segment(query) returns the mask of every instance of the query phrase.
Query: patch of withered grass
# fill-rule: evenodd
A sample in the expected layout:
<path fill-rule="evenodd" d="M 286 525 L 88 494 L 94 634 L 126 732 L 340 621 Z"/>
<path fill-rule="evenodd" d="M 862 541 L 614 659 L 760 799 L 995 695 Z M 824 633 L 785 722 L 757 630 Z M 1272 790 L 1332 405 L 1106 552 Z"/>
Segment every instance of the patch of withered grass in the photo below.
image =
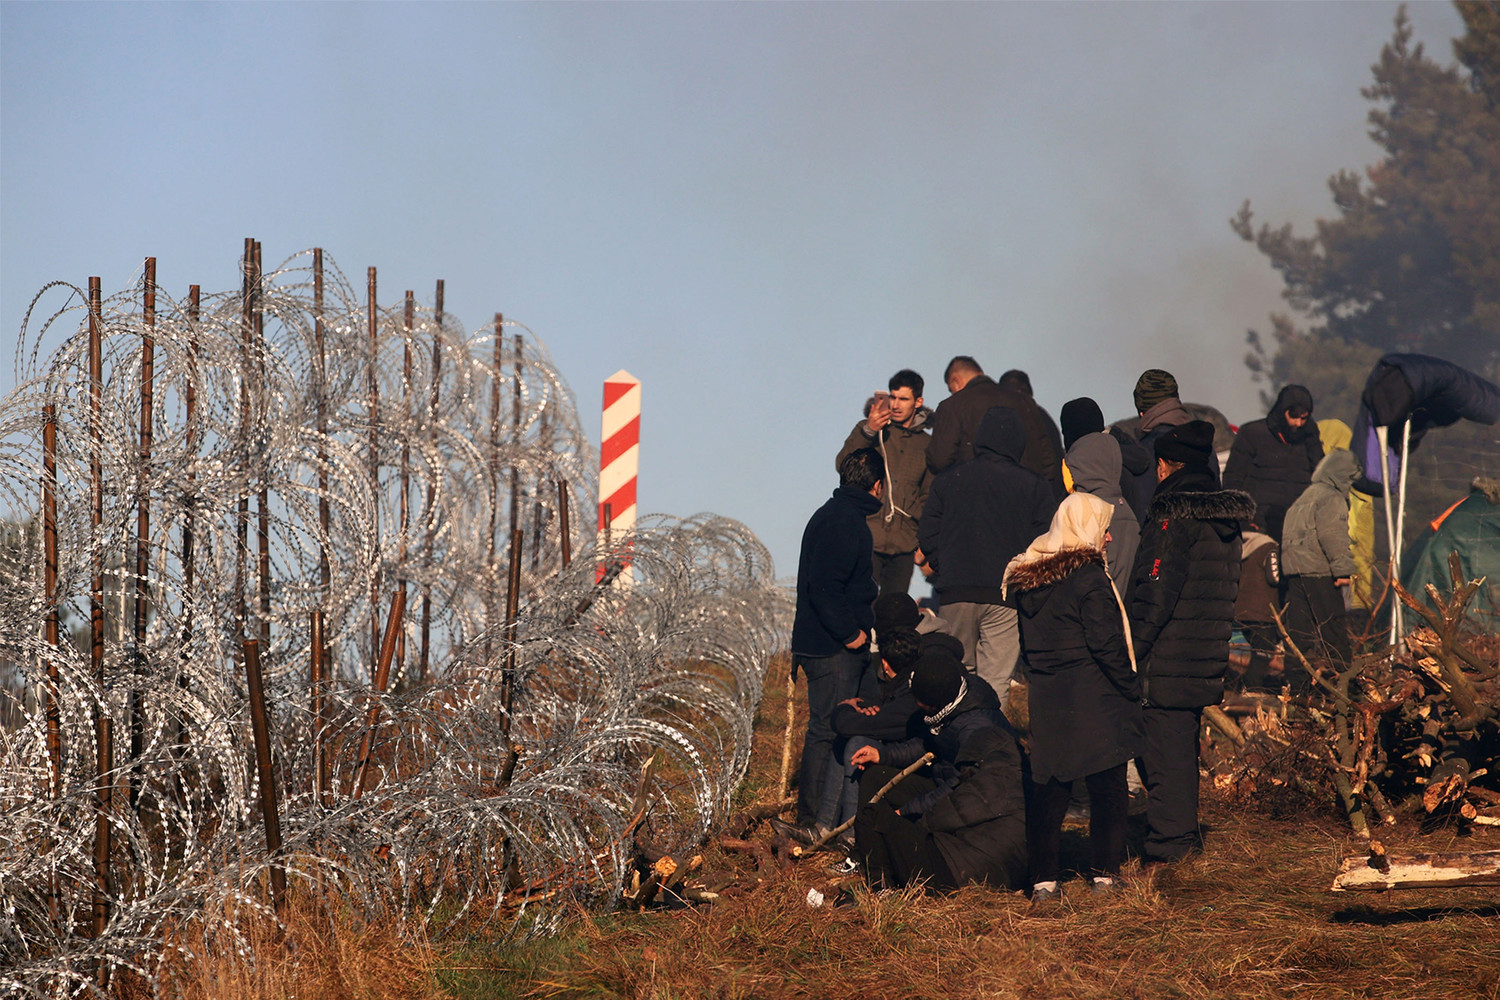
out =
<path fill-rule="evenodd" d="M 206 915 L 169 937 L 168 960 L 161 975 L 168 987 L 164 994 L 190 1000 L 288 1000 L 316 997 L 328 1000 L 434 1000 L 449 995 L 439 990 L 430 971 L 436 960 L 433 950 L 412 926 L 400 933 L 392 923 L 366 922 L 339 904 L 336 896 L 291 891 L 281 922 L 260 906 L 226 904 L 226 912 Z"/>
<path fill-rule="evenodd" d="M 750 1000 L 859 997 L 865 1000 L 971 997 L 1034 998 L 1038 1000 L 1272 998 L 1427 1000 L 1434 998 L 1500 998 L 1500 899 L 1492 888 L 1413 891 L 1373 896 L 1327 892 L 1342 859 L 1365 849 L 1329 811 L 1305 813 L 1293 822 L 1257 813 L 1254 803 L 1215 797 L 1205 784 L 1206 853 L 1177 865 L 1144 870 L 1131 860 L 1116 894 L 1096 898 L 1081 880 L 1066 881 L 1061 904 L 1035 909 L 1023 895 L 975 887 L 932 897 L 917 890 L 870 894 L 859 879 L 837 881 L 824 868 L 836 856 L 824 854 L 799 862 L 788 874 L 757 866 L 746 856 L 709 851 L 704 869 L 730 881 L 715 906 L 602 917 L 579 914 L 556 942 L 510 948 L 503 989 L 455 992 L 455 997 L 612 997 L 653 1000 L 681 997 Z M 771 799 L 778 781 L 785 721 L 785 659 L 770 670 L 756 728 L 756 750 L 742 803 Z M 1451 830 L 1424 834 L 1413 823 L 1379 834 L 1392 853 L 1500 849 L 1500 834 L 1483 832 L 1462 841 Z M 1080 862 L 1083 840 L 1070 832 L 1064 846 Z M 809 889 L 825 894 L 823 906 L 809 906 Z M 794 723 L 797 759 L 803 720 Z"/>

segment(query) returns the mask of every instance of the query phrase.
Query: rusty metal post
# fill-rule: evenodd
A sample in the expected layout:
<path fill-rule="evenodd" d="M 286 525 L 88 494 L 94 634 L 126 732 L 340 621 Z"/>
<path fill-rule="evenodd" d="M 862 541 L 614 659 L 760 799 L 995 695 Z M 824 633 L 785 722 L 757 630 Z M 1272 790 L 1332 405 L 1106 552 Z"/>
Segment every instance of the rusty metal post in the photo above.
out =
<path fill-rule="evenodd" d="M 502 725 L 502 738 L 508 740 L 516 683 L 516 644 L 518 629 L 518 616 L 520 593 L 523 530 L 518 527 L 511 532 L 504 640 L 506 645 L 501 697 L 503 710 Z"/>
<path fill-rule="evenodd" d="M 95 707 L 96 748 L 96 772 L 95 881 L 92 903 L 92 928 L 95 937 L 102 936 L 107 925 L 113 891 L 110 864 L 111 847 L 112 771 L 112 721 L 105 711 Z M 102 299 L 100 278 L 90 276 L 88 351 L 89 376 L 91 515 L 94 538 L 100 537 L 103 521 L 102 442 Z M 92 554 L 92 574 L 90 598 L 90 659 L 93 678 L 102 691 L 104 684 L 104 575 L 102 551 L 96 547 Z"/>
<path fill-rule="evenodd" d="M 431 384 L 428 420 L 428 430 L 432 438 L 433 451 L 436 455 L 437 422 L 440 397 L 441 358 L 444 302 L 444 280 L 438 279 L 436 283 L 435 300 L 436 327 L 433 338 Z M 420 653 L 418 677 L 420 683 L 426 684 L 429 669 L 431 624 L 431 583 L 424 582 L 422 599 Z M 435 475 L 430 475 L 427 488 L 424 515 L 426 519 L 426 550 L 428 562 L 432 561 L 435 546 L 436 522 L 434 515 L 435 493 Z"/>
<path fill-rule="evenodd" d="M 187 476 L 188 487 L 187 510 L 182 533 L 181 556 L 184 577 L 183 596 L 183 617 L 180 647 L 180 663 L 177 681 L 179 688 L 186 689 L 188 685 L 186 666 L 191 656 L 190 650 L 194 624 L 196 557 L 196 511 L 198 500 L 196 488 L 196 467 L 191 460 L 196 458 L 198 441 L 197 402 L 197 388 L 199 353 L 197 330 L 201 309 L 201 287 L 194 283 L 189 289 L 188 304 L 189 333 L 187 347 L 187 382 L 185 402 L 186 436 L 186 451 L 190 458 Z M 185 741 L 185 728 L 179 715 L 177 722 L 176 744 L 181 747 Z"/>
<path fill-rule="evenodd" d="M 373 739 L 380 706 L 380 698 L 386 690 L 397 637 L 402 627 L 405 605 L 405 589 L 398 589 L 393 597 L 378 660 L 374 668 L 375 691 L 367 711 L 365 729 L 360 746 L 352 796 L 358 800 L 363 794 L 373 749 Z"/>
<path fill-rule="evenodd" d="M 271 638 L 270 558 L 269 551 L 269 509 L 267 480 L 263 475 L 257 495 L 257 537 L 258 545 L 257 578 L 259 618 L 256 631 L 262 647 L 269 653 Z M 260 241 L 255 241 L 253 251 L 254 280 L 252 288 L 254 351 L 262 392 L 266 383 L 266 350 L 264 338 L 264 324 L 262 252 Z"/>
<path fill-rule="evenodd" d="M 56 460 L 56 404 L 50 401 L 43 406 L 43 474 L 42 479 L 44 551 L 44 588 L 47 611 L 45 619 L 45 641 L 50 650 L 59 648 L 59 627 L 57 582 L 58 562 L 56 495 L 57 483 Z M 54 800 L 61 796 L 62 745 L 60 727 L 59 685 L 60 679 L 57 658 L 49 657 L 46 662 L 47 683 L 45 713 L 47 729 L 47 744 L 50 769 L 50 795 Z"/>
<path fill-rule="evenodd" d="M 283 909 L 286 886 L 285 870 L 278 860 L 282 847 L 277 791 L 275 782 L 268 720 L 261 668 L 258 642 L 253 639 L 243 639 L 243 648 L 246 667 L 247 690 L 250 703 L 253 736 L 257 767 L 257 781 L 268 855 L 271 860 L 270 877 L 273 902 L 279 913 Z"/>
<path fill-rule="evenodd" d="M 498 312 L 494 315 L 493 360 L 491 375 L 489 453 L 488 457 L 491 503 L 487 550 L 488 585 L 485 596 L 486 613 L 484 657 L 487 663 L 492 650 L 491 637 L 495 623 L 495 578 L 497 570 L 496 554 L 499 507 L 501 501 L 499 461 L 500 419 L 500 380 L 502 368 L 503 315 Z"/>
<path fill-rule="evenodd" d="M 520 454 L 522 404 L 522 357 L 523 345 L 522 334 L 518 331 L 514 336 L 515 355 L 513 363 L 512 443 L 514 456 Z M 510 530 L 513 535 L 520 525 L 519 516 L 520 488 L 518 464 L 513 460 L 510 477 Z"/>
<path fill-rule="evenodd" d="M 154 420 L 154 330 L 156 319 L 156 257 L 146 257 L 144 268 L 143 323 L 139 426 L 139 473 L 141 482 L 138 500 L 135 570 L 132 581 L 134 619 L 132 667 L 137 675 L 144 667 L 148 612 L 147 578 L 150 565 L 150 483 Z M 132 682 L 129 698 L 130 724 L 130 756 L 129 799 L 132 808 L 138 807 L 141 781 L 139 761 L 144 751 L 144 721 L 138 682 Z"/>
<path fill-rule="evenodd" d="M 367 319 L 369 350 L 367 377 L 369 431 L 369 469 L 372 493 L 377 499 L 374 509 L 374 522 L 372 528 L 375 538 L 375 551 L 379 551 L 380 528 L 379 519 L 380 504 L 379 463 L 379 391 L 377 373 L 379 355 L 377 309 L 377 270 L 370 266 L 367 270 Z M 379 600 L 382 581 L 381 567 L 377 564 L 372 575 L 370 595 L 371 611 L 371 649 L 378 649 L 380 640 Z"/>
<path fill-rule="evenodd" d="M 410 436 L 403 434 L 400 468 L 398 585 L 404 596 L 407 586 L 408 540 L 410 528 Z M 413 400 L 411 389 L 413 373 L 412 332 L 415 309 L 415 298 L 413 290 L 406 290 L 404 318 L 404 347 L 402 389 L 402 413 L 414 417 L 412 412 Z M 398 678 L 404 677 L 406 645 L 404 628 L 398 638 L 396 653 L 396 673 Z"/>
<path fill-rule="evenodd" d="M 323 805 L 330 804 L 330 762 L 327 750 L 327 700 L 331 683 L 331 651 L 327 648 L 325 616 L 321 604 L 327 601 L 331 579 L 327 545 L 331 522 L 328 473 L 326 395 L 326 357 L 324 307 L 324 265 L 322 248 L 313 250 L 313 302 L 315 349 L 316 418 L 318 431 L 319 553 L 320 607 L 312 612 L 312 701 L 314 728 L 314 758 L 313 791 Z"/>
<path fill-rule="evenodd" d="M 240 394 L 241 399 L 240 430 L 242 436 L 249 437 L 251 405 L 248 384 L 252 368 L 251 344 L 253 336 L 252 301 L 252 277 L 255 239 L 246 237 L 244 247 L 241 305 L 241 363 Z M 235 593 L 234 608 L 236 633 L 242 636 L 249 632 L 248 605 L 245 597 L 246 575 L 246 564 L 249 548 L 249 492 L 247 483 L 236 504 L 236 543 L 234 581 Z M 238 668 L 243 666 L 243 646 L 235 650 Z"/>
<path fill-rule="evenodd" d="M 561 478 L 558 482 L 558 501 L 562 568 L 566 570 L 570 566 L 572 554 L 568 481 Z"/>

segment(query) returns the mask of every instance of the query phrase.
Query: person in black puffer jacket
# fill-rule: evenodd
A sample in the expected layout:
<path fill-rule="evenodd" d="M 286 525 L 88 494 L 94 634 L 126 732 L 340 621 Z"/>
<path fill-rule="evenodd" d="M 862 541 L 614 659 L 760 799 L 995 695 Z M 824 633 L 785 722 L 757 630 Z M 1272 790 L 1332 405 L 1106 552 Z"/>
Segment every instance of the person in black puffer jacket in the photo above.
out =
<path fill-rule="evenodd" d="M 925 879 L 929 889 L 946 890 L 974 882 L 1015 890 L 1023 886 L 1026 873 L 1025 810 L 1020 747 L 992 689 L 981 678 L 965 672 L 961 663 L 947 651 L 933 646 L 920 655 L 911 678 L 911 690 L 921 712 L 922 735 L 878 749 L 870 746 L 855 753 L 854 764 L 864 767 L 860 795 L 865 804 L 855 818 L 856 853 L 872 886 L 895 887 Z M 917 761 L 926 750 L 935 754 L 928 779 L 915 774 L 894 788 L 882 801 L 870 804 L 869 799 L 901 769 Z"/>
<path fill-rule="evenodd" d="M 1124 858 L 1128 810 L 1127 764 L 1142 750 L 1140 686 L 1131 661 L 1122 604 L 1104 567 L 1103 547 L 1116 506 L 1090 494 L 1074 493 L 1063 501 L 1049 530 L 1006 568 L 1006 590 L 1017 602 L 1026 677 L 1029 685 L 1031 795 L 1028 810 L 1028 847 L 1032 863 L 1033 898 L 1046 899 L 1057 893 L 1062 829 L 1074 780 L 1085 779 L 1089 797 L 1092 890 L 1099 893 L 1111 890 Z"/>
<path fill-rule="evenodd" d="M 1143 777 L 1148 792 L 1146 861 L 1177 861 L 1200 848 L 1197 814 L 1198 788 L 1198 733 L 1202 708 L 1221 702 L 1241 566 L 1241 527 L 1254 511 L 1253 500 L 1242 491 L 1219 489 L 1210 462 L 1214 461 L 1212 424 L 1193 420 L 1170 430 L 1156 441 L 1158 488 L 1143 523 L 1133 576 L 1130 619 L 1144 697 L 1145 744 Z"/>
<path fill-rule="evenodd" d="M 1313 396 L 1304 386 L 1288 385 L 1282 389 L 1266 418 L 1245 423 L 1237 434 L 1223 473 L 1224 488 L 1244 490 L 1256 504 L 1252 525 L 1280 544 L 1286 512 L 1311 482 L 1311 475 L 1325 453 L 1313 415 Z"/>

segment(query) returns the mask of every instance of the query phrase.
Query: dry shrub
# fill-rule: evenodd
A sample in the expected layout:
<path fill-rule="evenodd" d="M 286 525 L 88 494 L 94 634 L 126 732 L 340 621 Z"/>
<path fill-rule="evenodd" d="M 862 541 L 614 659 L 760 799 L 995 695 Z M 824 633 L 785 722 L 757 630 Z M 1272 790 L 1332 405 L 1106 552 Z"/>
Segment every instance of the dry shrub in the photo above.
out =
<path fill-rule="evenodd" d="M 394 998 L 425 1000 L 447 996 L 436 988 L 428 971 L 434 963 L 433 951 L 412 924 L 400 932 L 391 922 L 365 922 L 330 895 L 289 892 L 284 921 L 280 925 L 266 909 L 256 906 L 227 904 L 225 912 L 200 920 L 170 938 L 169 961 L 162 974 L 169 988 L 162 992 L 189 1000 L 264 1000 L 268 998 L 324 998 L 328 1000 L 368 1000 Z"/>

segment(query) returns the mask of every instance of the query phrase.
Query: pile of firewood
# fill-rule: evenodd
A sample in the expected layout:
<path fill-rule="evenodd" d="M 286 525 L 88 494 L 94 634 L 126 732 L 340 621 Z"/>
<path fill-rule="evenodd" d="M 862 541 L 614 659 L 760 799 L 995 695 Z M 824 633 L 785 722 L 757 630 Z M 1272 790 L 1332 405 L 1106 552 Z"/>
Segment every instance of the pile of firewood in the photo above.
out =
<path fill-rule="evenodd" d="M 1305 669 L 1313 682 L 1312 697 L 1265 697 L 1258 705 L 1239 706 L 1239 721 L 1218 707 L 1206 712 L 1209 753 L 1217 786 L 1253 795 L 1283 787 L 1318 796 L 1332 790 L 1356 833 L 1368 838 L 1373 825 L 1396 823 L 1399 816 L 1421 816 L 1427 824 L 1500 825 L 1500 637 L 1477 633 L 1467 622 L 1465 609 L 1484 580 L 1466 580 L 1456 553 L 1449 560 L 1454 589 L 1447 595 L 1428 585 L 1424 601 L 1396 586 L 1400 600 L 1426 624 L 1407 635 L 1403 645 L 1358 655 L 1346 669 L 1308 657 L 1284 631 L 1287 670 Z"/>

